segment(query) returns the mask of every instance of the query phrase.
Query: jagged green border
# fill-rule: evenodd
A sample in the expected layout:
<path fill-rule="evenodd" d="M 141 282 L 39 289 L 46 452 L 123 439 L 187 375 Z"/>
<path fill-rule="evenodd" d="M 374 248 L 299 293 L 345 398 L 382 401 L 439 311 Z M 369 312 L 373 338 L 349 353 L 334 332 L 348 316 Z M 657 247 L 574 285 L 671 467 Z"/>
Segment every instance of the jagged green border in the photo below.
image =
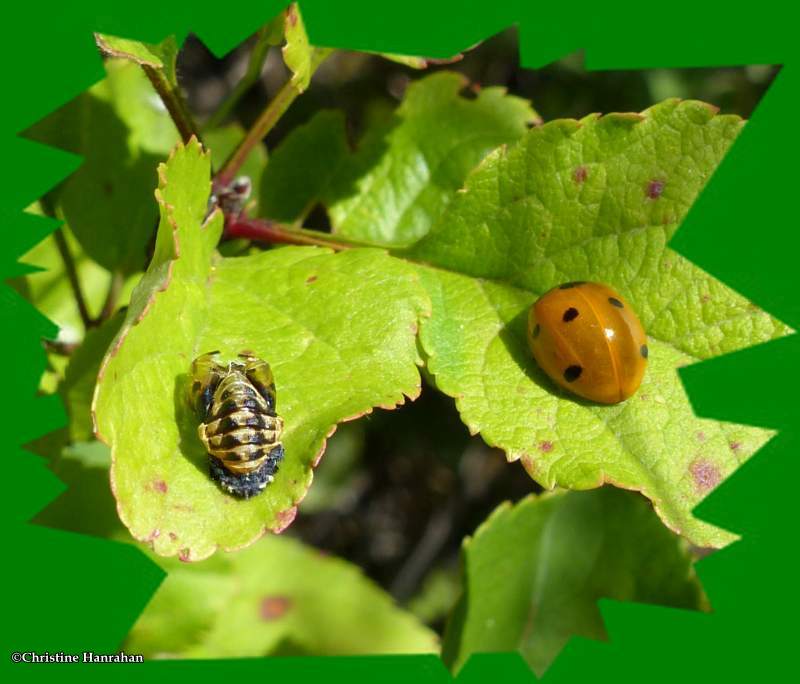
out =
<path fill-rule="evenodd" d="M 680 0 L 664 3 L 607 3 L 579 0 L 566 3 L 490 0 L 300 0 L 314 44 L 446 57 L 512 24 L 519 25 L 523 65 L 535 68 L 576 50 L 584 50 L 589 69 L 770 64 L 786 65 L 671 245 L 794 328 L 800 321 L 796 263 L 800 245 L 795 216 L 798 139 L 792 115 L 800 91 L 792 69 L 796 21 L 791 3 L 765 0 L 751 7 Z M 777 428 L 780 434 L 700 506 L 699 516 L 743 535 L 742 541 L 700 563 L 699 570 L 715 610 L 709 615 L 631 604 L 602 602 L 611 643 L 574 639 L 544 676 L 547 682 L 606 680 L 639 682 L 770 679 L 794 671 L 792 620 L 800 608 L 795 580 L 797 497 L 791 490 L 800 468 L 796 452 L 800 377 L 798 337 L 792 336 L 688 368 L 682 373 L 697 411 L 704 416 Z M 26 521 L 64 489 L 41 461 L 20 446 L 65 422 L 60 404 L 34 395 L 46 359 L 38 341 L 54 327 L 7 287 L 0 288 L 0 323 L 3 367 L 0 415 L 6 438 L 2 521 L 4 549 L 3 662 L 11 681 L 45 678 L 115 679 L 262 678 L 269 681 L 446 682 L 451 678 L 436 656 L 340 658 L 278 658 L 226 661 L 163 661 L 130 666 L 14 665 L 12 651 L 113 652 L 162 577 L 135 547 L 29 525 Z M 155 42 L 168 34 L 197 33 L 218 55 L 228 51 L 284 6 L 286 0 L 239 0 L 235 3 L 88 0 L 78 3 L 48 1 L 7 5 L 3 23 L 3 182 L 0 205 L 4 249 L 0 250 L 0 271 L 5 279 L 25 272 L 15 259 L 54 228 L 54 223 L 21 214 L 24 207 L 73 170 L 80 161 L 64 153 L 16 138 L 18 132 L 103 77 L 91 32 L 98 31 Z M 533 676 L 516 653 L 473 656 L 457 682 L 533 681 Z"/>

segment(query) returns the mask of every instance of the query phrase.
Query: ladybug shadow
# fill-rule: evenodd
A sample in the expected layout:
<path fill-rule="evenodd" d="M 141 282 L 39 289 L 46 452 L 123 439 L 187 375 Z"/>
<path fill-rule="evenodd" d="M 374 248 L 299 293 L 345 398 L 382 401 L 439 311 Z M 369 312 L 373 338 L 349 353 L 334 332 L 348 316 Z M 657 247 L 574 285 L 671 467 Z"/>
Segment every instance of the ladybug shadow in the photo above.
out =
<path fill-rule="evenodd" d="M 188 372 L 177 376 L 175 380 L 174 395 L 174 405 L 175 417 L 179 432 L 179 448 L 182 456 L 204 475 L 208 477 L 209 469 L 209 458 L 197 432 L 197 428 L 201 421 L 199 416 L 192 404 L 190 398 L 190 389 L 192 378 Z"/>
<path fill-rule="evenodd" d="M 560 399 L 564 399 L 583 406 L 596 408 L 599 404 L 582 398 L 566 391 L 554 382 L 550 378 L 540 367 L 535 360 L 528 344 L 527 335 L 528 309 L 525 308 L 506 324 L 497 335 L 506 348 L 513 361 L 530 381 L 534 383 L 550 394 Z"/>

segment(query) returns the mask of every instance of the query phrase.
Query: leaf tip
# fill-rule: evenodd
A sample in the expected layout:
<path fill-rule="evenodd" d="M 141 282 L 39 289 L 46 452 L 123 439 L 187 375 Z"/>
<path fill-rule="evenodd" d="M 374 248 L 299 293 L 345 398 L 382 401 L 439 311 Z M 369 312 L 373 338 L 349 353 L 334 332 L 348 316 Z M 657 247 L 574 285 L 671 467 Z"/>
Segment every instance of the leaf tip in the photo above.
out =
<path fill-rule="evenodd" d="M 294 505 L 290 508 L 276 514 L 276 523 L 268 530 L 275 534 L 279 534 L 286 530 L 292 523 L 296 517 L 298 509 L 297 505 Z"/>

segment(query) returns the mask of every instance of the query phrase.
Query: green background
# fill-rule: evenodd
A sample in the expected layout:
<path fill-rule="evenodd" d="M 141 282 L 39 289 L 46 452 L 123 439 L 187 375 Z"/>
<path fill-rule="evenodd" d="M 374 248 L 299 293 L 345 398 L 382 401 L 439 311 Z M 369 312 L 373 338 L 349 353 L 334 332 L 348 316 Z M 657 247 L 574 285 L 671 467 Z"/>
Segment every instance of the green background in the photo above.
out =
<path fill-rule="evenodd" d="M 515 23 L 519 27 L 522 65 L 533 68 L 582 49 L 589 69 L 778 64 L 785 66 L 670 245 L 795 329 L 800 319 L 796 264 L 800 243 L 796 226 L 798 143 L 792 128 L 798 92 L 792 61 L 796 33 L 789 3 L 763 2 L 752 8 L 694 2 L 608 4 L 581 0 L 546 5 L 523 0 L 409 0 L 385 3 L 363 0 L 307 0 L 300 3 L 312 42 L 317 45 L 447 57 Z M 547 683 L 594 679 L 637 682 L 763 679 L 794 671 L 795 616 L 800 612 L 796 579 L 796 496 L 791 489 L 800 468 L 796 453 L 800 346 L 795 335 L 685 369 L 682 374 L 697 412 L 702 416 L 776 428 L 780 434 L 702 504 L 697 515 L 744 538 L 697 566 L 715 612 L 706 614 L 606 601 L 601 605 L 611 642 L 574 639 L 546 673 Z M 90 679 L 260 677 L 273 681 L 446 682 L 452 678 L 436 656 L 337 658 L 277 658 L 229 661 L 164 661 L 135 665 L 11 664 L 11 651 L 114 652 L 162 577 L 135 547 L 30 525 L 25 522 L 65 489 L 39 459 L 21 446 L 66 422 L 58 399 L 34 396 L 46 358 L 39 339 L 55 329 L 6 285 L 0 289 L 0 323 L 4 385 L 0 396 L 4 443 L 3 545 L 4 551 L 3 670 L 16 681 L 57 676 Z M 173 32 L 180 39 L 194 31 L 218 56 L 230 50 L 281 9 L 285 0 L 239 0 L 235 3 L 141 1 L 122 5 L 105 1 L 17 3 L 3 11 L 2 173 L 0 271 L 5 279 L 26 272 L 15 260 L 56 226 L 49 220 L 22 214 L 22 209 L 78 166 L 78 158 L 19 138 L 15 135 L 104 76 L 91 32 L 98 31 L 154 42 Z M 475 655 L 459 675 L 458 682 L 533 681 L 533 675 L 518 654 Z"/>

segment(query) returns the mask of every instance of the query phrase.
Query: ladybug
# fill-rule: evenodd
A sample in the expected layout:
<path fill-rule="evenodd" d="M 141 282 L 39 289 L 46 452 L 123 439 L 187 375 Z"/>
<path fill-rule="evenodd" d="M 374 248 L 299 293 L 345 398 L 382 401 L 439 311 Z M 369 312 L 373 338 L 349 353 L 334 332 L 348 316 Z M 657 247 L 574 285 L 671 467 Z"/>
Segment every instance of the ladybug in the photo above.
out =
<path fill-rule="evenodd" d="M 275 412 L 276 393 L 273 376 L 269 364 L 247 352 L 240 353 L 238 360 L 223 364 L 218 361 L 218 352 L 209 352 L 198 357 L 192 365 L 191 399 L 202 420 L 198 428 L 198 435 L 209 455 L 209 475 L 226 491 L 238 497 L 249 498 L 260 493 L 272 481 L 284 454 L 281 438 L 283 421 Z"/>
<path fill-rule="evenodd" d="M 641 382 L 646 369 L 648 356 L 647 338 L 638 317 L 626 300 L 607 285 L 591 282 L 568 282 L 550 290 L 540 297 L 530 309 L 527 328 L 528 342 L 538 364 L 547 375 L 560 386 L 581 397 L 604 404 L 614 404 L 623 401 L 635 393 Z"/>

